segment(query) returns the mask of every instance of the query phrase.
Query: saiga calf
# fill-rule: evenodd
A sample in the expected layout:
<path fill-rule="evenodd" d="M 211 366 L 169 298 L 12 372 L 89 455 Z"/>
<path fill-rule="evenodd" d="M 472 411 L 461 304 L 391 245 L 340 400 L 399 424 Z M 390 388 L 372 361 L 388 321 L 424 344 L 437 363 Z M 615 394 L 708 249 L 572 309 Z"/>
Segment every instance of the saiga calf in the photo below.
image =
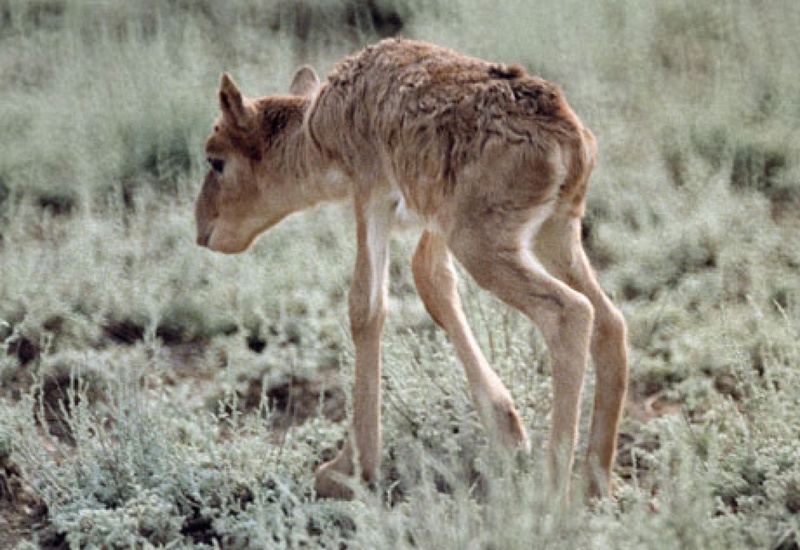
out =
<path fill-rule="evenodd" d="M 413 277 L 427 311 L 449 336 L 465 369 L 474 404 L 488 431 L 507 447 L 527 447 L 526 433 L 507 389 L 489 366 L 467 324 L 458 295 L 452 257 L 456 258 L 480 285 L 529 317 L 542 332 L 552 357 L 554 400 L 549 448 L 549 466 L 554 485 L 566 491 L 571 473 L 579 416 L 579 403 L 590 351 L 596 368 L 596 391 L 587 460 L 589 494 L 607 496 L 628 372 L 624 318 L 599 287 L 581 243 L 581 225 L 589 176 L 596 161 L 596 141 L 568 105 L 558 86 L 526 74 L 522 68 L 485 62 L 419 41 L 390 39 L 343 60 L 322 85 L 313 70 L 305 66 L 296 73 L 289 95 L 247 99 L 227 75 L 223 75 L 219 95 L 221 115 L 205 145 L 210 168 L 196 205 L 197 243 L 227 254 L 245 251 L 257 236 L 289 214 L 324 201 L 348 199 L 353 203 L 357 226 L 357 256 L 349 297 L 350 324 L 356 352 L 352 431 L 339 456 L 317 469 L 316 486 L 319 495 L 347 498 L 352 494 L 340 478 L 359 471 L 366 482 L 378 479 L 380 460 L 380 338 L 387 311 L 388 240 L 396 216 L 414 215 L 424 230 L 412 262 Z"/>

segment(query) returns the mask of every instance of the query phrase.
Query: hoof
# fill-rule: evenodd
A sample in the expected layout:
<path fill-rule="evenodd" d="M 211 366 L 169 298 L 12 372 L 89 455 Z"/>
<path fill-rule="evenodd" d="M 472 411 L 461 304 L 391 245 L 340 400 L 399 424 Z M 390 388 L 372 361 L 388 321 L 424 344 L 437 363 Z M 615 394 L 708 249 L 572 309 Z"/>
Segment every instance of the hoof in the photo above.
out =
<path fill-rule="evenodd" d="M 515 449 L 526 453 L 530 453 L 531 447 L 528 437 L 518 413 L 511 404 L 500 404 L 494 407 L 494 419 L 496 427 L 496 436 L 502 446 L 508 449 Z"/>

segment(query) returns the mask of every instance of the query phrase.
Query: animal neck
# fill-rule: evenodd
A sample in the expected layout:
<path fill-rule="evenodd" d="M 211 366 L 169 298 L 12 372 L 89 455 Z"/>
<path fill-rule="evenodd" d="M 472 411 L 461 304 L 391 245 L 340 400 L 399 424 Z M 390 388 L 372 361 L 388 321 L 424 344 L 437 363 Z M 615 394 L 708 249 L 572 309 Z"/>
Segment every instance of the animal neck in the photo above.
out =
<path fill-rule="evenodd" d="M 284 159 L 293 159 L 292 164 L 285 167 L 292 174 L 288 179 L 292 180 L 292 184 L 299 193 L 305 203 L 303 207 L 311 207 L 321 202 L 342 200 L 350 196 L 352 189 L 350 181 L 342 171 L 322 153 L 302 123 L 291 126 L 287 134 L 285 143 L 286 147 Z M 304 103 L 301 108 L 307 108 L 308 104 Z"/>

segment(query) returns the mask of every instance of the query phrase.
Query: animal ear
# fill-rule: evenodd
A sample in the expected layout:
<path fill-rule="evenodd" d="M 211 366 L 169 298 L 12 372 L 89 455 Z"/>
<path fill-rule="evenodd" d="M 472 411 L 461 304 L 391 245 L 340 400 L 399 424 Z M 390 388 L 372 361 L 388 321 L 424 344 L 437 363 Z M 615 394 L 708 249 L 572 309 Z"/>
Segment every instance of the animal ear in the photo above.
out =
<path fill-rule="evenodd" d="M 315 71 L 311 66 L 303 65 L 296 71 L 292 82 L 290 86 L 289 90 L 292 95 L 306 96 L 314 92 L 320 85 L 320 81 Z"/>
<path fill-rule="evenodd" d="M 223 116 L 236 126 L 241 128 L 245 128 L 249 125 L 250 119 L 250 115 L 244 104 L 244 98 L 236 85 L 227 73 L 222 75 L 221 80 L 221 84 L 219 92 L 220 106 Z"/>

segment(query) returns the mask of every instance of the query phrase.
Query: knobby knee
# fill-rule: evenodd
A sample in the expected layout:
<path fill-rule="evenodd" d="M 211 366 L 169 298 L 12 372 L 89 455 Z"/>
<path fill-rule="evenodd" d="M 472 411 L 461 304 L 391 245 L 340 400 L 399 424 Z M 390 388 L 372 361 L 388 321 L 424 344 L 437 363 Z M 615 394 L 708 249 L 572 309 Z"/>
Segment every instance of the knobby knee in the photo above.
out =
<path fill-rule="evenodd" d="M 566 330 L 568 334 L 573 335 L 577 338 L 581 338 L 586 337 L 588 345 L 588 339 L 592 332 L 595 316 L 595 310 L 589 299 L 579 293 L 575 292 L 564 299 L 561 305 L 560 320 L 561 330 Z"/>
<path fill-rule="evenodd" d="M 628 369 L 629 371 L 627 345 L 627 325 L 622 313 L 616 308 L 612 306 L 602 312 L 596 321 L 592 342 L 592 353 L 598 376 L 603 380 L 624 392 L 627 387 Z"/>
<path fill-rule="evenodd" d="M 354 338 L 380 333 L 384 324 L 388 311 L 387 298 L 382 295 L 373 300 L 368 297 L 351 297 L 349 304 L 349 316 L 351 332 Z"/>
<path fill-rule="evenodd" d="M 597 321 L 599 336 L 609 340 L 620 341 L 624 343 L 627 337 L 627 325 L 624 317 L 620 310 L 613 306 L 610 306 Z"/>
<path fill-rule="evenodd" d="M 619 309 L 607 302 L 607 306 L 598 310 L 594 324 L 593 341 L 593 345 L 597 347 L 604 347 L 612 349 L 618 354 L 626 355 L 627 337 L 627 325 L 624 317 Z"/>

